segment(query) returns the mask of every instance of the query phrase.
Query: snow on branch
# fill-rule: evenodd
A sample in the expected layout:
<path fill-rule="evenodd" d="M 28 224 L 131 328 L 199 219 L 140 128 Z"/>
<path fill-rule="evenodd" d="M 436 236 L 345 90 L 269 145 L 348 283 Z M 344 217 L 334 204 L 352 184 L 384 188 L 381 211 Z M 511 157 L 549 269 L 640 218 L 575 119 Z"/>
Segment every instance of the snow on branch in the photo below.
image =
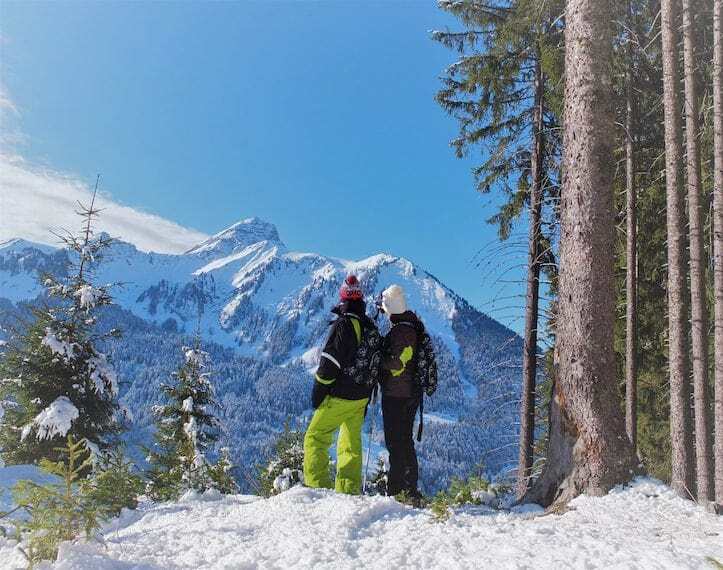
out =
<path fill-rule="evenodd" d="M 88 310 L 95 308 L 99 301 L 103 300 L 105 296 L 105 292 L 101 289 L 96 288 L 89 284 L 83 284 L 74 292 L 74 296 L 78 298 L 81 308 Z"/>
<path fill-rule="evenodd" d="M 182 404 L 182 410 L 185 412 L 193 412 L 194 408 L 194 405 L 193 398 L 190 396 L 184 400 Z"/>
<path fill-rule="evenodd" d="M 118 394 L 118 381 L 117 374 L 115 370 L 108 361 L 107 356 L 102 353 L 97 353 L 95 356 L 90 358 L 88 362 L 90 370 L 90 377 L 94 384 L 97 393 L 102 394 L 109 390 L 112 395 Z"/>
<path fill-rule="evenodd" d="M 71 423 L 79 417 L 79 411 L 66 396 L 60 396 L 36 416 L 34 420 L 23 428 L 21 436 L 21 441 L 25 439 L 29 434 L 34 426 L 37 431 L 37 439 L 51 439 L 57 436 L 65 436 L 71 428 Z"/>
<path fill-rule="evenodd" d="M 45 334 L 41 341 L 41 345 L 45 346 L 50 349 L 52 353 L 63 357 L 66 362 L 74 358 L 76 349 L 78 348 L 77 344 L 60 340 L 49 326 L 45 330 Z"/>
<path fill-rule="evenodd" d="M 195 366 L 199 368 L 205 368 L 207 364 L 209 357 L 208 353 L 197 348 L 183 347 L 186 363 L 190 365 Z"/>

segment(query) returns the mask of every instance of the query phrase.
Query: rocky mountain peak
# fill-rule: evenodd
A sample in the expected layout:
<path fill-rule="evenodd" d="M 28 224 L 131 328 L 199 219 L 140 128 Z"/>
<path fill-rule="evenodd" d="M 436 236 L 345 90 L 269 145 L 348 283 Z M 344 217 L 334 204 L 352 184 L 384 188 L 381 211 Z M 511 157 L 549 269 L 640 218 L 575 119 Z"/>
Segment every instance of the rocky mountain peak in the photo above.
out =
<path fill-rule="evenodd" d="M 212 236 L 203 242 L 189 250 L 186 254 L 199 254 L 205 257 L 228 255 L 254 244 L 265 241 L 282 244 L 276 226 L 257 217 L 253 217 L 239 221 L 226 229 Z"/>

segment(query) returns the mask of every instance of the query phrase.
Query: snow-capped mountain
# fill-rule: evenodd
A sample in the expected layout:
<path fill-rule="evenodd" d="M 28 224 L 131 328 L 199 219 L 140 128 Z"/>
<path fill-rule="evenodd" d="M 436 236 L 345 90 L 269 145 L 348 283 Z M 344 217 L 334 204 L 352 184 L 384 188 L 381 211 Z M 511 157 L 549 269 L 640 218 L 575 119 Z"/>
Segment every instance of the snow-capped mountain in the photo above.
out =
<path fill-rule="evenodd" d="M 152 421 L 146 409 L 159 397 L 157 387 L 175 367 L 182 338 L 199 328 L 216 361 L 218 391 L 229 426 L 228 438 L 241 461 L 254 463 L 268 438 L 282 426 L 285 416 L 297 416 L 308 410 L 309 371 L 316 366 L 340 284 L 348 273 L 355 273 L 361 280 L 372 315 L 375 297 L 394 282 L 404 286 L 410 306 L 416 311 L 437 341 L 442 376 L 438 393 L 425 405 L 429 412 L 421 453 L 428 458 L 428 468 L 423 478 L 429 488 L 442 483 L 452 474 L 462 472 L 482 460 L 488 470 L 497 473 L 514 463 L 515 422 L 521 340 L 513 332 L 481 313 L 425 271 L 406 259 L 382 254 L 356 262 L 288 250 L 273 224 L 253 218 L 243 220 L 179 255 L 142 252 L 130 244 L 117 240 L 94 276 L 101 283 L 120 283 L 114 294 L 119 307 L 112 316 L 125 331 L 124 339 L 110 349 L 124 384 L 122 393 L 142 433 Z M 6 315 L 42 293 L 37 277 L 44 272 L 63 273 L 67 260 L 66 251 L 13 239 L 0 246 L 0 308 L 7 306 Z"/>

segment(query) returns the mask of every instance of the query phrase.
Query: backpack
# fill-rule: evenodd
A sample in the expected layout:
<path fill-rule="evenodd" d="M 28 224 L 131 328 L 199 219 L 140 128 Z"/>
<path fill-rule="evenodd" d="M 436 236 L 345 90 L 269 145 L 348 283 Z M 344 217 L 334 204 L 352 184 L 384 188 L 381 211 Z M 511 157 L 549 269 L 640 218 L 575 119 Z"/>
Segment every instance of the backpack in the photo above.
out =
<path fill-rule="evenodd" d="M 416 365 L 414 377 L 414 382 L 427 396 L 431 396 L 436 392 L 438 381 L 438 375 L 435 351 L 432 339 L 421 322 L 417 325 L 406 322 L 400 322 L 399 325 L 405 325 L 414 327 L 417 333 L 417 344 L 415 352 L 415 361 Z"/>
<path fill-rule="evenodd" d="M 382 353 L 383 339 L 375 326 L 366 325 L 363 320 L 358 319 L 358 322 L 361 327 L 359 331 L 360 339 L 353 363 L 341 371 L 357 385 L 372 389 L 378 384 L 381 370 Z M 342 318 L 354 319 L 355 318 L 345 314 Z"/>
<path fill-rule="evenodd" d="M 417 353 L 415 379 L 416 384 L 425 392 L 427 396 L 431 396 L 436 392 L 438 381 L 438 375 L 436 359 L 433 342 L 431 337 L 422 326 L 418 332 Z"/>
<path fill-rule="evenodd" d="M 419 400 L 419 410 L 420 418 L 416 438 L 418 442 L 421 442 L 423 432 L 424 420 L 424 395 L 431 396 L 436 392 L 438 381 L 438 373 L 433 341 L 420 320 L 418 325 L 406 322 L 400 322 L 400 324 L 414 327 L 418 335 L 415 360 L 416 360 L 416 368 L 414 376 L 414 382 L 421 389 Z"/>

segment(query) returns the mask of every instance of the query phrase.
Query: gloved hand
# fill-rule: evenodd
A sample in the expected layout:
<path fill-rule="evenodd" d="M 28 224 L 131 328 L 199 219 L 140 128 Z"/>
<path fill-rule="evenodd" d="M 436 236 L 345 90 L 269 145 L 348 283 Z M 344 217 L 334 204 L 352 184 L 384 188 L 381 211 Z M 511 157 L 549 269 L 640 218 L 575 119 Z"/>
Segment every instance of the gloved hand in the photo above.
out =
<path fill-rule="evenodd" d="M 314 383 L 312 393 L 312 405 L 314 409 L 318 408 L 324 400 L 326 396 L 330 394 L 331 390 L 331 385 L 326 385 L 319 382 L 315 380 Z"/>

